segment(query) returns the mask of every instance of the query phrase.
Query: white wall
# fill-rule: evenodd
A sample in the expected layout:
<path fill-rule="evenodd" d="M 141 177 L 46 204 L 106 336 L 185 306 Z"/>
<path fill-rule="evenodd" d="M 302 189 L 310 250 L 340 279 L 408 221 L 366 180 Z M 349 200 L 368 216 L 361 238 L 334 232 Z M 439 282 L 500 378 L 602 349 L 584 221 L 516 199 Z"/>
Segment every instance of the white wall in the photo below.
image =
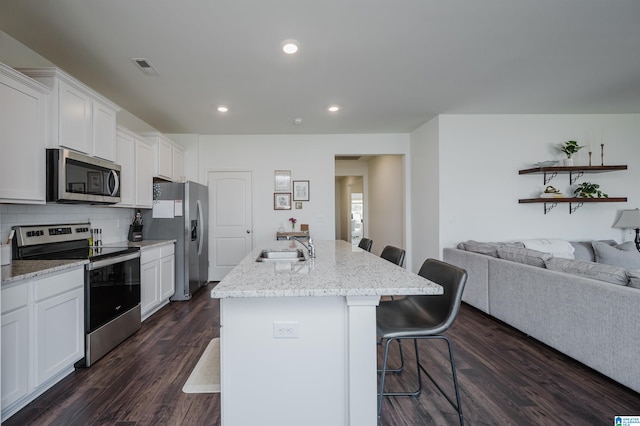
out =
<path fill-rule="evenodd" d="M 394 154 L 407 155 L 409 151 L 409 134 L 359 134 L 357 135 L 250 135 L 228 136 L 205 135 L 199 136 L 198 153 L 198 168 L 201 182 L 206 183 L 207 172 L 213 170 L 251 170 L 253 179 L 253 197 L 254 245 L 264 245 L 271 242 L 280 223 L 293 216 L 301 223 L 308 223 L 313 237 L 319 240 L 335 239 L 335 155 L 375 155 Z M 273 210 L 274 170 L 291 170 L 292 180 L 310 180 L 310 202 L 303 202 L 303 209 L 282 211 Z"/>
<path fill-rule="evenodd" d="M 412 172 L 411 176 L 412 188 L 412 217 L 411 227 L 413 239 L 412 249 L 408 254 L 412 259 L 413 271 L 417 272 L 426 258 L 441 258 L 440 241 L 440 189 L 439 127 L 439 117 L 436 117 L 425 124 L 411 134 L 411 156 Z"/>
<path fill-rule="evenodd" d="M 405 193 L 404 170 L 404 158 L 400 156 L 388 155 L 384 156 L 377 156 L 369 161 L 369 181 L 368 204 L 369 216 L 364 218 L 369 222 L 368 237 L 374 241 L 372 253 L 379 255 L 387 244 L 408 250 L 405 240 L 405 225 L 406 221 L 405 210 L 405 202 L 408 198 Z"/>
<path fill-rule="evenodd" d="M 622 115 L 442 115 L 438 118 L 437 141 L 439 152 L 439 248 L 455 246 L 458 242 L 470 239 L 491 241 L 554 237 L 570 240 L 612 238 L 619 241 L 632 239 L 632 233 L 611 228 L 618 210 L 640 207 L 640 191 L 637 186 L 640 179 L 640 145 L 637 140 L 640 133 L 640 114 Z M 600 134 L 605 142 L 604 155 L 605 165 L 627 164 L 628 171 L 584 175 L 577 183 L 588 181 L 600 184 L 602 190 L 612 196 L 628 197 L 628 203 L 602 203 L 586 204 L 571 215 L 568 204 L 560 204 L 545 216 L 542 204 L 519 204 L 517 199 L 536 197 L 544 188 L 542 175 L 519 175 L 518 170 L 530 167 L 537 161 L 563 158 L 563 154 L 555 149 L 558 144 L 572 139 L 587 147 L 591 141 L 593 148 L 593 165 L 600 164 Z M 433 122 L 429 122 L 412 134 L 412 152 L 417 156 L 435 155 Z M 567 175 L 559 175 L 549 183 L 568 195 L 572 194 Z M 426 206 L 431 200 L 420 190 L 413 192 L 414 205 Z M 574 157 L 577 165 L 588 163 L 588 148 L 584 148 Z M 417 238 L 419 247 L 413 247 L 416 252 L 427 250 Z M 414 228 L 420 220 L 414 217 Z M 417 157 L 412 159 L 416 163 L 421 160 Z"/>

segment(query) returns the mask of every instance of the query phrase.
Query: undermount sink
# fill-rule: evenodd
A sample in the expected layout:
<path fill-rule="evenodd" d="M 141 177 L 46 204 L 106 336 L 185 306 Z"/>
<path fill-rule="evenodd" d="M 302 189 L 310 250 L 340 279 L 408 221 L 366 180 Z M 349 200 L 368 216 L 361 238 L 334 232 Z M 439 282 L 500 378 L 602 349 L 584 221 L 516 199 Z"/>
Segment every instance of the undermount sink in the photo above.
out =
<path fill-rule="evenodd" d="M 264 249 L 260 254 L 256 260 L 258 262 L 269 262 L 282 261 L 295 262 L 302 261 L 306 260 L 304 253 L 301 249 Z"/>

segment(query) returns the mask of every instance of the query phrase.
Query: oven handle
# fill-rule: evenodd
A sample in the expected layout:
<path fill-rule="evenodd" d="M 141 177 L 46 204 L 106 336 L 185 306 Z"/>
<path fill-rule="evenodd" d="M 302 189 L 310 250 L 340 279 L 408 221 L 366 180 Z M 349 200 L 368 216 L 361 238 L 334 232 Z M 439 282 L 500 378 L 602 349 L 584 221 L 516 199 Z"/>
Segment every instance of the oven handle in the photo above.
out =
<path fill-rule="evenodd" d="M 89 271 L 111 265 L 123 262 L 134 259 L 140 257 L 140 251 L 129 254 L 120 256 L 118 256 L 102 260 L 100 260 L 87 264 L 86 269 Z"/>

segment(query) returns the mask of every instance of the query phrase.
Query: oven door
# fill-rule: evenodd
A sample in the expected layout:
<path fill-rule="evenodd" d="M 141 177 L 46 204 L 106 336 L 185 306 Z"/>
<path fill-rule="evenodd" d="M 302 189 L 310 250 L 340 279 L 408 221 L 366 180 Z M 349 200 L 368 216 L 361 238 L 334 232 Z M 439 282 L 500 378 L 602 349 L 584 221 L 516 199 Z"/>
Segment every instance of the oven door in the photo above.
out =
<path fill-rule="evenodd" d="M 92 332 L 140 304 L 141 297 L 140 276 L 140 252 L 134 252 L 126 255 L 108 258 L 89 263 L 86 268 L 86 278 L 85 282 L 86 300 L 85 328 L 87 333 Z"/>

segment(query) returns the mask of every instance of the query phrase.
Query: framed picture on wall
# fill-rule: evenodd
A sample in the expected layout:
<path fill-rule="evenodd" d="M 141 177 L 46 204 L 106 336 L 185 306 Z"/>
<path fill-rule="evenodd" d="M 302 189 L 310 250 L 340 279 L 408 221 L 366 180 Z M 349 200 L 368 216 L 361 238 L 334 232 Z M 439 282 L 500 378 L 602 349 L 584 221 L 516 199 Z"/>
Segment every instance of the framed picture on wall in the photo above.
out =
<path fill-rule="evenodd" d="M 275 192 L 287 192 L 291 191 L 291 174 L 289 170 L 275 170 Z"/>
<path fill-rule="evenodd" d="M 291 210 L 291 193 L 274 193 L 274 210 Z"/>
<path fill-rule="evenodd" d="M 309 201 L 309 180 L 303 180 L 301 181 L 293 181 L 293 201 Z"/>

